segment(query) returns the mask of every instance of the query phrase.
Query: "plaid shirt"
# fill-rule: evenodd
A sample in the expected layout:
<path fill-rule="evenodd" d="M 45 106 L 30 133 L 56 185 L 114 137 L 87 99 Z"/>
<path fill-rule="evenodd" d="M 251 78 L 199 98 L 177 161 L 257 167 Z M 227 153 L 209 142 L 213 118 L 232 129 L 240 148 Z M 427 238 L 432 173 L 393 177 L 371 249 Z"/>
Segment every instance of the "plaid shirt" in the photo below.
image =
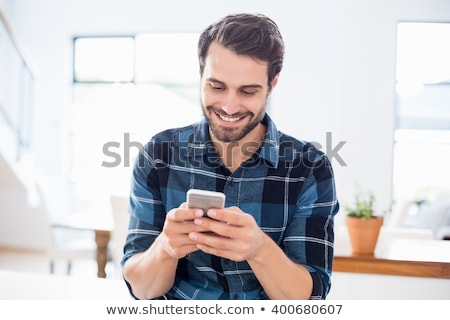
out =
<path fill-rule="evenodd" d="M 311 273 L 313 280 L 313 290 L 311 299 L 325 299 L 331 285 L 330 280 L 333 260 L 334 218 L 339 206 L 336 196 L 332 167 L 327 157 L 312 145 L 295 139 L 278 131 L 267 114 L 263 120 L 267 128 L 264 142 L 259 150 L 233 173 L 223 166 L 210 140 L 208 125 L 205 120 L 187 127 L 168 130 L 158 134 L 142 149 L 135 163 L 130 200 L 130 224 L 122 264 L 132 255 L 147 249 L 161 232 L 167 212 L 186 201 L 186 191 L 191 188 L 219 191 L 226 194 L 226 206 L 237 206 L 254 217 L 261 229 L 277 243 L 291 260 L 305 266 Z M 237 262 L 196 251 L 179 260 L 174 284 L 163 298 L 172 299 L 268 299 L 267 295 L 247 262 Z"/>

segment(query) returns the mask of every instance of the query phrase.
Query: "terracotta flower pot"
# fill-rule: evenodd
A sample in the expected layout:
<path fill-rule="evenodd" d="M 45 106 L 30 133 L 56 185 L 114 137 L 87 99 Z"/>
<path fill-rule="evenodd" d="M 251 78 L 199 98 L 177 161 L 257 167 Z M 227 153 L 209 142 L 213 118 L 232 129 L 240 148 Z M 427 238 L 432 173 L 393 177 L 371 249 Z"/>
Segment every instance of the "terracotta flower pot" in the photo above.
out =
<path fill-rule="evenodd" d="M 383 217 L 377 217 L 369 219 L 363 219 L 354 217 L 346 216 L 346 222 L 349 234 L 353 254 L 358 255 L 373 255 L 375 250 L 381 228 L 384 220 Z"/>

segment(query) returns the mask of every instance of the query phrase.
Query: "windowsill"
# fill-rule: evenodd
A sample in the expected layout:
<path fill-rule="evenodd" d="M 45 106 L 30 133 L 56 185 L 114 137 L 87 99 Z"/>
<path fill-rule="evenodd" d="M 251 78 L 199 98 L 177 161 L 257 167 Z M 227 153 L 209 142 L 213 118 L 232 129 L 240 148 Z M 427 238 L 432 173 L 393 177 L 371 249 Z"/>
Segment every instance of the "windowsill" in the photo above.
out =
<path fill-rule="evenodd" d="M 373 256 L 365 256 L 353 255 L 348 237 L 344 236 L 338 237 L 335 246 L 335 254 L 333 267 L 333 271 L 358 273 L 391 275 L 421 277 L 450 279 L 450 241 L 432 240 L 428 239 L 384 238 L 380 235 L 375 252 Z"/>

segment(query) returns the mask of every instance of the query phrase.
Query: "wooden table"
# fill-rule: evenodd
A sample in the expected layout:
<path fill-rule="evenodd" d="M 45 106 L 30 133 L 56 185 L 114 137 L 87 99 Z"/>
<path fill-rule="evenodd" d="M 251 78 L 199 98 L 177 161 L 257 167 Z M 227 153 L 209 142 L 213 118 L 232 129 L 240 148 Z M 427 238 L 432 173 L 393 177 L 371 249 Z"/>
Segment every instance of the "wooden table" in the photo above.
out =
<path fill-rule="evenodd" d="M 353 255 L 348 238 L 341 238 L 336 240 L 335 247 L 335 253 L 333 267 L 333 271 L 373 274 L 405 276 L 450 279 L 450 241 L 436 240 L 412 239 L 384 239 L 380 237 L 374 255 L 370 256 L 358 255 Z"/>
<path fill-rule="evenodd" d="M 103 230 L 95 229 L 95 240 L 97 247 L 96 262 L 97 260 L 97 276 L 100 278 L 106 278 L 106 272 L 105 270 L 108 259 L 108 246 L 111 236 L 111 231 L 107 230 Z"/>
<path fill-rule="evenodd" d="M 97 248 L 96 258 L 97 264 L 97 276 L 100 278 L 106 278 L 105 268 L 108 260 L 108 245 L 111 238 L 111 233 L 114 227 L 114 220 L 109 210 L 97 210 L 93 211 L 89 211 L 68 215 L 64 220 L 56 221 L 53 226 L 83 230 L 93 230 L 95 233 L 95 240 Z"/>

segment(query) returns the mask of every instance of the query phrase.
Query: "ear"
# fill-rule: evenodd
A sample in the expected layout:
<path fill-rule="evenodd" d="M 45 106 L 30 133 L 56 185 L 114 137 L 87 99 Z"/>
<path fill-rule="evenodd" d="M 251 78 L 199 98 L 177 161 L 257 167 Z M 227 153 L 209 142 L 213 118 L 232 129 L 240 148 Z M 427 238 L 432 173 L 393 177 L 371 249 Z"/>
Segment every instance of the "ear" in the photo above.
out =
<path fill-rule="evenodd" d="M 279 75 L 281 74 L 277 74 L 274 78 L 271 83 L 271 89 L 269 93 L 273 92 L 272 91 L 276 86 L 278 82 L 279 78 Z"/>

